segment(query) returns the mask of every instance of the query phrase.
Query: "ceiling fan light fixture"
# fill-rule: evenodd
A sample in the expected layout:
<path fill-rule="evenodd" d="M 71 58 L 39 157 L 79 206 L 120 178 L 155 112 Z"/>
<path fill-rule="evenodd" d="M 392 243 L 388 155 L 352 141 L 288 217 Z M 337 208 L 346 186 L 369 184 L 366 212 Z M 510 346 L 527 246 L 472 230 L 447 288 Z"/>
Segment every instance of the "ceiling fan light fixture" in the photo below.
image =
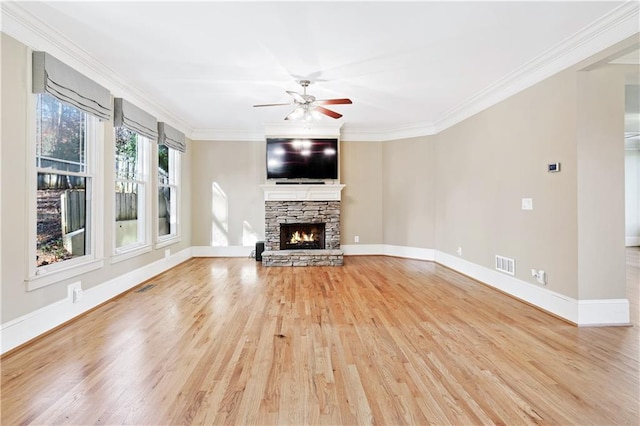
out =
<path fill-rule="evenodd" d="M 304 117 L 305 116 L 305 112 L 303 108 L 301 107 L 296 107 L 294 111 L 289 114 L 285 119 L 288 120 L 298 120 Z"/>
<path fill-rule="evenodd" d="M 303 104 L 296 109 L 303 111 L 301 116 L 295 115 L 295 118 L 291 117 L 290 119 L 302 119 L 305 121 L 316 121 L 320 119 L 320 115 L 311 104 Z"/>
<path fill-rule="evenodd" d="M 319 120 L 323 117 L 322 116 L 317 110 L 313 109 L 311 112 L 311 114 L 314 120 Z"/>
<path fill-rule="evenodd" d="M 285 120 L 301 120 L 307 122 L 320 120 L 323 114 L 337 120 L 343 115 L 332 110 L 323 107 L 320 105 L 349 104 L 353 103 L 350 99 L 346 98 L 317 100 L 315 97 L 306 93 L 306 89 L 310 84 L 310 80 L 302 80 L 298 82 L 303 88 L 303 94 L 291 91 L 286 91 L 286 93 L 293 97 L 293 102 L 295 109 L 285 117 Z M 288 104 L 275 103 L 277 104 L 263 104 L 253 105 L 255 107 L 279 106 Z"/>

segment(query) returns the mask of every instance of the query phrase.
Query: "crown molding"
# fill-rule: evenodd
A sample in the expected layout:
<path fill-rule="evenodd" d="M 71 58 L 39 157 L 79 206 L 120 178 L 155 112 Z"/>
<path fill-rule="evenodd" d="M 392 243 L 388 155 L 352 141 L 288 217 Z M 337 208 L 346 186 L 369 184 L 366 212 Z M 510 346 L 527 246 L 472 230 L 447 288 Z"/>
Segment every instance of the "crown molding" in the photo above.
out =
<path fill-rule="evenodd" d="M 107 88 L 111 91 L 114 97 L 122 97 L 153 115 L 160 121 L 165 121 L 188 135 L 193 131 L 187 121 L 173 113 L 128 82 L 69 39 L 55 30 L 47 24 L 24 9 L 17 1 L 1 1 L 0 5 L 1 9 L 1 31 L 23 43 L 33 50 L 39 50 L 46 51 L 88 77 Z"/>
<path fill-rule="evenodd" d="M 196 141 L 237 141 L 250 142 L 265 141 L 265 134 L 264 129 L 250 129 L 252 130 L 244 129 L 194 129 L 189 139 Z"/>
<path fill-rule="evenodd" d="M 610 62 L 611 64 L 622 65 L 640 65 L 640 58 L 637 59 L 633 58 L 627 58 L 629 59 L 624 59 L 614 60 Z"/>
<path fill-rule="evenodd" d="M 446 113 L 435 123 L 436 132 L 440 132 L 542 81 L 547 78 L 564 70 L 640 32 L 639 18 L 640 2 L 636 1 L 628 1 L 563 41 L 517 69 Z"/>
<path fill-rule="evenodd" d="M 297 136 L 320 137 L 340 137 L 340 129 L 343 123 L 295 122 L 289 122 L 265 123 L 263 129 L 254 129 L 250 130 L 244 129 L 195 129 L 192 134 L 191 140 L 214 141 L 243 141 L 247 142 L 256 141 L 264 141 L 266 136 Z"/>
<path fill-rule="evenodd" d="M 269 136 L 286 136 L 293 137 L 297 136 L 316 137 L 340 137 L 343 123 L 339 121 L 335 122 L 326 122 L 284 121 L 286 122 L 266 123 L 264 133 Z"/>
<path fill-rule="evenodd" d="M 341 140 L 348 141 L 363 141 L 380 142 L 412 138 L 417 137 L 433 135 L 437 133 L 435 126 L 431 123 L 417 123 L 397 128 L 375 129 L 345 125 L 342 132 Z"/>
<path fill-rule="evenodd" d="M 623 65 L 640 65 L 640 52 L 637 48 L 636 50 L 628 54 L 613 60 L 609 62 L 610 64 Z"/>
<path fill-rule="evenodd" d="M 352 126 L 346 122 L 342 130 L 341 141 L 368 141 L 375 142 L 396 140 L 424 136 L 434 135 L 556 74 L 640 32 L 639 20 L 640 2 L 631 0 L 623 4 L 573 35 L 512 72 L 459 105 L 446 112 L 435 123 L 417 123 L 397 128 L 380 128 L 376 129 Z M 234 133 L 239 137 L 233 140 L 247 140 L 247 133 L 239 130 Z M 212 129 L 206 132 L 212 140 L 216 140 L 217 131 Z"/>
<path fill-rule="evenodd" d="M 557 73 L 577 64 L 603 50 L 639 33 L 639 20 L 640 2 L 630 0 L 568 38 L 447 112 L 433 123 L 418 123 L 396 128 L 376 129 L 345 125 L 341 132 L 341 139 L 347 141 L 388 141 L 436 134 L 520 92 Z M 264 139 L 264 130 L 248 129 L 193 129 L 187 121 L 168 110 L 129 83 L 78 46 L 43 22 L 30 14 L 16 2 L 0 2 L 2 10 L 1 30 L 36 50 L 45 50 L 131 102 L 153 114 L 161 121 L 166 121 L 181 130 L 192 140 L 259 141 Z"/>
<path fill-rule="evenodd" d="M 376 129 L 353 127 L 346 124 L 341 128 L 342 124 L 335 125 L 316 123 L 309 125 L 294 122 L 292 123 L 272 123 L 266 124 L 264 130 L 228 129 L 195 129 L 189 139 L 204 141 L 264 141 L 265 136 L 307 136 L 324 137 L 331 136 L 340 137 L 341 141 L 360 142 L 380 142 L 432 135 L 436 134 L 435 127 L 431 124 L 422 123 L 394 129 Z"/>

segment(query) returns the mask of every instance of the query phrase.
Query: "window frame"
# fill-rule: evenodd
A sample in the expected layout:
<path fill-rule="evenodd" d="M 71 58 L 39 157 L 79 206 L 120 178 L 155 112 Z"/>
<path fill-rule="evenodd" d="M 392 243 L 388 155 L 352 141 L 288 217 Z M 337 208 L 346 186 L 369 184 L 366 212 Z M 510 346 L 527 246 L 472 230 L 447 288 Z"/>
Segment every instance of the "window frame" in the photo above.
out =
<path fill-rule="evenodd" d="M 152 222 L 151 218 L 152 204 L 152 183 L 150 177 L 152 148 L 150 139 L 134 131 L 128 130 L 137 136 L 136 144 L 138 152 L 138 164 L 139 170 L 137 174 L 138 179 L 130 180 L 119 178 L 115 169 L 117 159 L 116 154 L 116 131 L 117 127 L 114 127 L 113 147 L 114 159 L 113 167 L 114 175 L 112 192 L 113 208 L 112 233 L 112 250 L 111 263 L 116 263 L 122 261 L 150 252 L 152 249 L 152 239 L 151 232 Z M 135 243 L 120 247 L 116 247 L 116 226 L 117 226 L 115 209 L 116 203 L 116 187 L 118 182 L 128 182 L 137 184 L 140 191 L 140 185 L 143 185 L 142 197 L 138 199 L 139 208 L 138 215 L 138 238 L 143 238 Z M 140 226 L 140 221 L 142 217 L 142 226 Z"/>
<path fill-rule="evenodd" d="M 87 254 L 82 256 L 48 265 L 36 266 L 37 242 L 37 176 L 39 172 L 48 170 L 37 167 L 37 109 L 38 97 L 46 94 L 30 94 L 27 104 L 28 111 L 27 116 L 28 134 L 26 175 L 27 191 L 28 230 L 26 234 L 28 237 L 26 263 L 27 276 L 25 282 L 27 291 L 32 291 L 87 272 L 104 267 L 104 257 L 102 241 L 104 236 L 103 227 L 103 163 L 97 160 L 104 157 L 104 123 L 94 116 L 84 113 L 86 118 L 86 138 L 85 145 L 86 169 L 85 174 L 90 183 L 86 190 L 86 201 L 89 205 L 89 213 L 85 230 L 88 234 Z"/>
<path fill-rule="evenodd" d="M 159 176 L 159 172 L 160 168 L 158 159 L 159 155 L 160 144 L 156 144 L 155 156 L 156 158 L 156 187 L 154 192 L 155 206 L 154 222 L 156 241 L 156 249 L 162 248 L 180 242 L 181 240 L 181 152 L 164 144 L 168 150 L 169 170 L 169 184 L 161 184 Z M 159 234 L 159 220 L 158 213 L 159 203 L 158 194 L 161 187 L 175 188 L 175 202 L 173 202 L 171 207 L 172 211 L 172 218 L 175 211 L 175 228 L 176 232 L 172 234 L 162 235 Z"/>

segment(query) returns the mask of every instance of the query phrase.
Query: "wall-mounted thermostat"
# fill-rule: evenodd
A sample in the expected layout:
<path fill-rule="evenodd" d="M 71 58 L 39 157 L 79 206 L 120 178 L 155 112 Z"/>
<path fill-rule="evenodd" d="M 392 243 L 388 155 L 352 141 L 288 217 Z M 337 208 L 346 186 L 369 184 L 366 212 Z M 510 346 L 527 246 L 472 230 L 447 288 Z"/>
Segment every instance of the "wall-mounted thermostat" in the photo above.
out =
<path fill-rule="evenodd" d="M 548 172 L 554 173 L 556 172 L 560 172 L 561 168 L 561 164 L 559 163 L 551 163 L 549 164 L 548 165 Z"/>

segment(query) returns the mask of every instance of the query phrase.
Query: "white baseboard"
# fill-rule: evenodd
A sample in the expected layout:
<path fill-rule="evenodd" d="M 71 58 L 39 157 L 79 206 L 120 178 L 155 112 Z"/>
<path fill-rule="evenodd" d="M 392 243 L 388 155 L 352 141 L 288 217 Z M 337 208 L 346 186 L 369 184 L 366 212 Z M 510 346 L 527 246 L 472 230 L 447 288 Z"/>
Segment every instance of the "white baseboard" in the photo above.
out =
<path fill-rule="evenodd" d="M 149 279 L 183 262 L 191 257 L 191 248 L 187 248 L 173 255 L 154 262 L 103 283 L 97 286 L 84 290 L 80 301 L 73 303 L 70 295 L 66 298 L 20 317 L 1 325 L 0 353 L 4 353 L 23 344 L 52 329 L 136 286 Z"/>
<path fill-rule="evenodd" d="M 384 245 L 380 244 L 375 245 L 359 244 L 351 244 L 347 245 L 341 244 L 340 248 L 344 253 L 344 255 L 384 255 Z"/>
<path fill-rule="evenodd" d="M 447 253 L 436 251 L 436 262 L 531 304 L 580 326 L 619 325 L 629 325 L 629 302 L 625 299 L 579 300 L 563 295 L 499 272 L 473 263 Z"/>
<path fill-rule="evenodd" d="M 576 324 L 580 326 L 621 325 L 630 324 L 628 299 L 578 300 L 554 292 L 449 254 L 432 249 L 386 245 L 341 245 L 345 255 L 383 255 L 431 261 L 441 264 Z M 72 303 L 71 295 L 64 299 L 3 324 L 0 333 L 0 353 L 4 353 L 64 323 L 192 257 L 248 257 L 253 247 L 232 246 L 230 247 L 193 247 L 185 249 L 171 256 L 152 263 L 84 291 L 82 299 L 76 303 Z"/>
<path fill-rule="evenodd" d="M 485 267 L 446 253 L 431 249 L 409 247 L 389 245 L 341 245 L 346 255 L 384 255 L 432 261 L 443 265 L 515 297 L 580 326 L 621 325 L 628 325 L 630 321 L 629 314 L 629 302 L 625 299 L 578 300 Z"/>
<path fill-rule="evenodd" d="M 627 247 L 631 247 L 640 246 L 640 237 L 627 236 L 626 238 L 625 236 L 625 246 Z"/>
<path fill-rule="evenodd" d="M 390 256 L 400 257 L 414 259 L 433 261 L 435 260 L 435 250 L 431 249 L 423 248 L 410 247 L 391 245 L 386 244 L 384 247 L 384 254 Z"/>
<path fill-rule="evenodd" d="M 341 250 L 343 250 L 345 255 L 382 255 L 398 257 L 433 261 L 434 259 L 435 253 L 433 249 L 400 246 L 384 244 L 373 245 L 357 244 L 351 244 L 349 245 L 341 245 Z"/>
<path fill-rule="evenodd" d="M 567 296 L 560 294 L 521 280 L 514 277 L 443 252 L 436 251 L 436 262 L 479 281 L 483 283 L 543 309 L 577 324 L 578 322 L 578 309 L 577 300 Z"/>
<path fill-rule="evenodd" d="M 219 246 L 215 247 L 207 246 L 191 246 L 191 253 L 193 257 L 248 257 L 255 248 L 252 246 Z"/>
<path fill-rule="evenodd" d="M 577 301 L 578 305 L 578 319 L 577 324 L 580 326 L 597 326 L 620 325 L 630 325 L 630 316 L 629 301 L 626 299 L 606 299 L 604 300 L 581 300 Z"/>

